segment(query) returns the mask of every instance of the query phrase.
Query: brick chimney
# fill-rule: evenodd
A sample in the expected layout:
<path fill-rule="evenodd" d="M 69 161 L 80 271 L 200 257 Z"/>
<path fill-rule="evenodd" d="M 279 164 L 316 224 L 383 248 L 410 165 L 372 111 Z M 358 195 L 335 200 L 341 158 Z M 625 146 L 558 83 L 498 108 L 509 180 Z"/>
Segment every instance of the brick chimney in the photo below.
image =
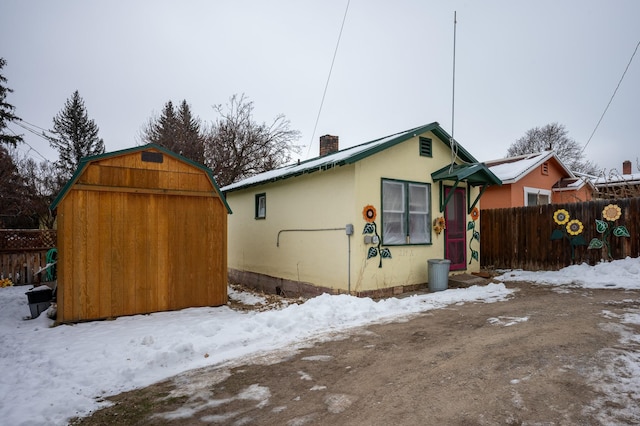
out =
<path fill-rule="evenodd" d="M 320 144 L 319 155 L 323 156 L 339 151 L 339 136 L 325 135 L 320 137 Z"/>
<path fill-rule="evenodd" d="M 630 174 L 632 173 L 631 166 L 632 166 L 631 161 L 627 160 L 623 162 L 622 170 L 622 174 Z"/>

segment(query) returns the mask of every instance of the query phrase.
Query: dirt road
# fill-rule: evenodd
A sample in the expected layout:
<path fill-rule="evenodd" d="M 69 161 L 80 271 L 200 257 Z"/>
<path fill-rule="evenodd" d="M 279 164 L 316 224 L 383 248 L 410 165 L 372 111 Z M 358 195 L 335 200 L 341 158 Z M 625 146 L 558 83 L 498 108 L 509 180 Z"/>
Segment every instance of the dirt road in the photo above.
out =
<path fill-rule="evenodd" d="M 170 424 L 189 425 L 219 424 L 234 425 L 563 425 L 636 424 L 640 422 L 639 396 L 615 384 L 607 374 L 622 366 L 619 356 L 637 353 L 640 343 L 631 341 L 620 343 L 622 329 L 640 334 L 637 326 L 621 323 L 620 315 L 640 311 L 640 291 L 570 289 L 566 291 L 523 283 L 508 283 L 507 287 L 519 289 L 507 302 L 466 304 L 429 312 L 404 322 L 371 326 L 354 330 L 340 340 L 318 343 L 291 353 L 282 353 L 236 365 L 192 371 L 151 387 L 108 398 L 116 404 L 76 423 L 87 425 L 125 424 L 154 425 Z"/>

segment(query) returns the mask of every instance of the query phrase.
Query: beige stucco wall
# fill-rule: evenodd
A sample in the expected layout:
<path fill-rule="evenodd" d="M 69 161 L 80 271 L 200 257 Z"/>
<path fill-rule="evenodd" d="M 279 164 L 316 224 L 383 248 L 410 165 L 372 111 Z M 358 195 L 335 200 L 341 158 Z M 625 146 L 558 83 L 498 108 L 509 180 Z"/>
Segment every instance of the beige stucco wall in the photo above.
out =
<path fill-rule="evenodd" d="M 348 263 L 348 238 L 344 229 L 352 220 L 354 192 L 352 165 L 318 172 L 229 193 L 227 200 L 233 212 L 229 217 L 229 235 L 228 244 L 229 268 L 309 283 L 330 288 L 346 288 Z M 266 219 L 255 220 L 255 194 L 266 193 Z M 288 231 L 303 229 L 329 229 L 340 228 L 340 230 L 322 231 Z M 279 244 L 276 246 L 280 230 Z"/>
<path fill-rule="evenodd" d="M 433 157 L 421 157 L 419 153 L 418 136 L 353 164 L 228 193 L 227 200 L 233 212 L 229 217 L 228 259 L 230 269 L 248 271 L 329 288 L 337 292 L 366 292 L 380 289 L 425 284 L 428 280 L 427 259 L 444 258 L 444 234 L 432 234 L 432 245 L 389 246 L 392 258 L 384 258 L 380 269 L 380 257 L 367 259 L 367 250 L 375 245 L 364 243 L 363 229 L 366 223 L 361 213 L 366 205 L 373 205 L 377 211 L 376 225 L 381 236 L 381 178 L 431 183 L 432 219 L 443 215 L 439 210 L 439 185 L 431 181 L 431 173 L 450 163 L 450 150 L 431 133 L 424 135 L 433 139 Z M 267 211 L 265 220 L 254 220 L 255 195 L 264 192 L 267 198 Z M 282 232 L 277 246 L 278 232 L 290 229 L 321 229 L 342 228 L 336 231 Z M 348 224 L 354 224 L 354 235 L 347 238 L 344 228 Z M 479 262 L 474 260 L 468 267 L 467 272 L 479 270 Z M 469 230 L 467 241 L 467 262 L 472 258 L 468 244 L 471 234 Z M 473 189 L 472 200 L 479 191 Z M 480 250 L 477 242 L 475 249 Z"/>
<path fill-rule="evenodd" d="M 352 290 L 365 291 L 397 286 L 407 286 L 426 283 L 428 279 L 427 260 L 432 259 L 443 259 L 445 254 L 445 237 L 443 232 L 439 236 L 432 232 L 432 245 L 424 245 L 384 246 L 390 248 L 392 259 L 382 259 L 382 268 L 379 268 L 379 257 L 366 260 L 368 248 L 373 246 L 364 244 L 362 231 L 366 223 L 362 215 L 362 210 L 366 204 L 373 204 L 378 212 L 377 227 L 381 228 L 381 178 L 411 181 L 431 184 L 431 219 L 444 215 L 439 210 L 439 184 L 432 181 L 431 173 L 451 163 L 451 153 L 447 146 L 439 141 L 435 135 L 429 133 L 422 135 L 433 139 L 433 157 L 424 157 L 419 155 L 419 143 L 417 137 L 362 160 L 356 164 L 356 211 L 354 247 L 352 259 L 353 265 Z M 479 262 L 473 261 L 468 267 L 467 272 L 479 271 Z M 467 243 L 467 264 L 472 257 Z M 472 189 L 472 195 L 476 197 L 478 189 Z M 479 251 L 479 243 L 474 248 Z M 472 235 L 469 231 L 467 241 Z"/>

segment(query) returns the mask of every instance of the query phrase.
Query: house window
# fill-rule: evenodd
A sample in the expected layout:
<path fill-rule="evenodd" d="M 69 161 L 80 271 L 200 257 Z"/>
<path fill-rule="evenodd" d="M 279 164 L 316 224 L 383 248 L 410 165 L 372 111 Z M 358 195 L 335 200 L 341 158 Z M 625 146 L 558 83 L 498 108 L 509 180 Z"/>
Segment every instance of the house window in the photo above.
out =
<path fill-rule="evenodd" d="M 266 217 L 266 196 L 265 192 L 260 194 L 256 194 L 255 199 L 255 219 L 265 219 Z"/>
<path fill-rule="evenodd" d="M 382 243 L 386 245 L 421 244 L 431 244 L 430 214 L 431 206 L 431 197 L 430 184 L 426 184 L 403 181 L 382 179 Z"/>
<path fill-rule="evenodd" d="M 531 206 L 549 204 L 551 203 L 551 191 L 543 189 L 536 188 L 524 187 L 524 206 Z"/>
<path fill-rule="evenodd" d="M 430 138 L 420 137 L 419 142 L 420 156 L 432 157 L 432 141 Z"/>
<path fill-rule="evenodd" d="M 548 162 L 544 162 L 541 167 L 541 171 L 543 175 L 548 175 L 549 173 L 549 164 Z"/>

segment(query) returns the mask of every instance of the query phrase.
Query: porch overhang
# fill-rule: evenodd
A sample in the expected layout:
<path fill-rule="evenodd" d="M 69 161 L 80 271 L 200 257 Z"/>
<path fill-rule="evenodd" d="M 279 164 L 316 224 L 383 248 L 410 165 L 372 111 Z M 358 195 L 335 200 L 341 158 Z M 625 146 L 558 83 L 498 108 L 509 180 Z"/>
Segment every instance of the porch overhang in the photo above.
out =
<path fill-rule="evenodd" d="M 444 212 L 445 207 L 453 194 L 452 190 L 447 197 L 444 196 L 444 182 L 447 181 L 453 182 L 453 188 L 455 188 L 462 182 L 466 182 L 468 186 L 481 187 L 480 191 L 477 197 L 471 203 L 470 191 L 467 191 L 467 197 L 468 213 L 469 215 L 488 186 L 495 185 L 502 185 L 502 181 L 482 163 L 466 163 L 464 164 L 455 164 L 446 166 L 432 173 L 432 180 L 439 183 L 440 187 L 440 212 Z"/>

